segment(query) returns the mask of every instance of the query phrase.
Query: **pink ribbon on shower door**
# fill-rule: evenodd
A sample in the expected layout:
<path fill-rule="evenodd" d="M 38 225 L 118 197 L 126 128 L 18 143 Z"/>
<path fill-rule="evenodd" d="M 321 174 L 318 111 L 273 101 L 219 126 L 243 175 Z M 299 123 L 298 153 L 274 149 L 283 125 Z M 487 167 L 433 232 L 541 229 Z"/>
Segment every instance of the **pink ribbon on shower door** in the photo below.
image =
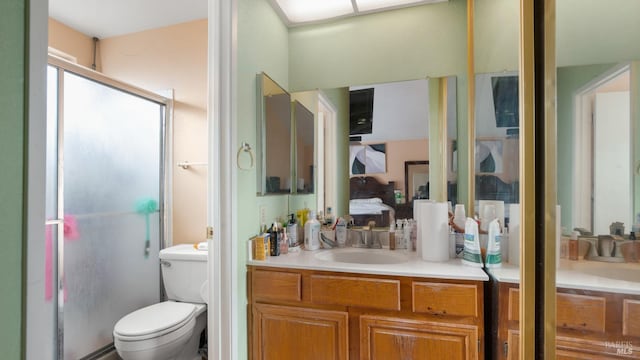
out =
<path fill-rule="evenodd" d="M 51 225 L 46 225 L 45 228 L 45 301 L 51 301 L 53 297 L 53 243 Z M 80 236 L 75 216 L 71 215 L 65 215 L 63 223 L 64 231 L 63 230 L 65 242 L 78 239 Z M 64 299 L 66 302 L 67 296 L 67 290 L 65 284 L 64 291 Z"/>

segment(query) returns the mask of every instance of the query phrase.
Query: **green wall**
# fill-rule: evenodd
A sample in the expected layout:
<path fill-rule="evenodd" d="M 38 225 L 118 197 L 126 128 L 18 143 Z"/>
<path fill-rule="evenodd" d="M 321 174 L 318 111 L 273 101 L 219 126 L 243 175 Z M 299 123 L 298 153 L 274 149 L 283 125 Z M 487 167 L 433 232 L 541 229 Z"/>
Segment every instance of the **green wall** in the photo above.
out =
<path fill-rule="evenodd" d="M 289 30 L 289 68 L 290 90 L 299 91 L 314 89 L 332 89 L 349 86 L 455 75 L 458 80 L 458 99 L 466 98 L 467 85 L 466 68 L 466 0 L 452 0 L 448 2 L 401 9 L 339 20 L 326 24 L 296 27 Z M 467 134 L 466 128 L 459 125 L 466 124 L 467 102 L 462 100 L 458 104 L 458 117 L 460 145 L 460 166 L 465 169 L 468 159 L 464 158 Z M 465 195 L 467 187 L 465 177 L 460 176 L 460 197 Z M 345 170 L 348 175 L 348 163 Z"/>
<path fill-rule="evenodd" d="M 247 142 L 256 148 L 256 73 L 265 72 L 285 89 L 289 89 L 288 66 L 288 31 L 266 0 L 239 0 L 237 12 L 237 133 L 238 143 Z M 238 327 L 237 331 L 239 348 L 238 359 L 247 358 L 246 298 L 246 243 L 249 238 L 256 234 L 259 228 L 259 207 L 265 207 L 267 221 L 271 221 L 278 216 L 286 215 L 288 208 L 288 196 L 278 195 L 256 197 L 257 177 L 255 168 L 249 171 L 237 170 L 237 210 L 234 231 L 237 235 L 238 273 Z"/>
<path fill-rule="evenodd" d="M 474 27 L 474 64 L 476 73 L 491 73 L 505 71 L 514 71 L 518 69 L 519 19 L 519 0 L 475 0 Z"/>
<path fill-rule="evenodd" d="M 2 359 L 20 359 L 22 355 L 22 331 L 23 321 L 22 314 L 23 292 L 23 252 L 24 194 L 25 142 L 25 29 L 26 0 L 3 0 L 0 4 L 0 106 L 2 110 L 0 117 L 0 241 L 2 247 L 0 254 L 0 283 L 3 287 L 0 299 L 0 348 L 2 352 Z"/>

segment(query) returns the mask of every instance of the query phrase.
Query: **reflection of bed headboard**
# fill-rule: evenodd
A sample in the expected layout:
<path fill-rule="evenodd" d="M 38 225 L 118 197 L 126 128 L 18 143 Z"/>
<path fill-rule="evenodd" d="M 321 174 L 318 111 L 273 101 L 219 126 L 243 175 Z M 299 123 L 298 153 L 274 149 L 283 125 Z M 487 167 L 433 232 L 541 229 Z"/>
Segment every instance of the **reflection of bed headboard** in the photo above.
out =
<path fill-rule="evenodd" d="M 368 176 L 366 177 L 354 177 L 350 178 L 350 199 L 380 198 L 386 204 L 395 208 L 395 198 L 394 194 L 395 182 L 390 182 L 387 184 L 383 184 L 373 177 Z"/>
<path fill-rule="evenodd" d="M 478 174 L 476 177 L 476 193 L 480 195 L 482 200 L 501 200 L 507 203 L 519 203 L 519 182 L 515 181 L 511 183 L 507 183 L 501 180 L 498 176 L 483 174 Z"/>

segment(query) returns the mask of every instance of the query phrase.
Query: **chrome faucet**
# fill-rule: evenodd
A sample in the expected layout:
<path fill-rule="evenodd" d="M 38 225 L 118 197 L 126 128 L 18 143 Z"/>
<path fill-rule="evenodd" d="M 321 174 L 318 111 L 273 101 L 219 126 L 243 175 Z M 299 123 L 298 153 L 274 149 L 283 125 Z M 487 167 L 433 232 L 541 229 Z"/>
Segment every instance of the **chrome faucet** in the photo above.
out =
<path fill-rule="evenodd" d="M 637 262 L 639 257 L 636 245 L 635 235 L 632 231 L 628 239 L 621 235 L 624 231 L 623 224 L 618 222 L 613 222 L 610 227 L 611 235 L 594 235 L 586 229 L 580 228 L 573 229 L 580 232 L 579 241 L 588 242 L 588 248 L 584 258 L 586 260 L 609 262 L 613 262 L 617 263 L 630 261 Z"/>
<path fill-rule="evenodd" d="M 580 236 L 578 240 L 585 241 L 590 245 L 585 256 L 584 255 L 585 260 L 599 261 L 604 262 L 625 262 L 621 247 L 624 241 L 634 241 L 632 240 L 626 240 L 620 236 L 614 235 L 604 235 L 594 236 L 587 235 L 585 236 Z"/>
<path fill-rule="evenodd" d="M 619 258 L 625 262 L 629 261 L 638 262 L 640 254 L 637 253 L 636 240 L 630 239 L 614 239 L 614 258 Z M 625 251 L 622 247 L 624 246 L 628 249 Z M 626 246 L 624 245 L 631 244 L 631 246 Z"/>

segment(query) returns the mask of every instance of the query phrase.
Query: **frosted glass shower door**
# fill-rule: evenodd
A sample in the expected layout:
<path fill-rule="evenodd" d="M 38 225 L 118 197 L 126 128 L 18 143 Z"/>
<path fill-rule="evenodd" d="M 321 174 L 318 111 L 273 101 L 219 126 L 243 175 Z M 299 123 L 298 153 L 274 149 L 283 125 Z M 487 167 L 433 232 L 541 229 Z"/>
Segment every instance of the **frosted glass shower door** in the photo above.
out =
<path fill-rule="evenodd" d="M 120 318 L 129 312 L 160 301 L 160 283 L 158 254 L 161 234 L 160 211 L 161 197 L 162 147 L 165 106 L 65 71 L 64 79 L 63 154 L 65 232 L 63 256 L 64 275 L 62 281 L 64 296 L 64 359 L 78 359 L 111 345 L 113 327 Z"/>

